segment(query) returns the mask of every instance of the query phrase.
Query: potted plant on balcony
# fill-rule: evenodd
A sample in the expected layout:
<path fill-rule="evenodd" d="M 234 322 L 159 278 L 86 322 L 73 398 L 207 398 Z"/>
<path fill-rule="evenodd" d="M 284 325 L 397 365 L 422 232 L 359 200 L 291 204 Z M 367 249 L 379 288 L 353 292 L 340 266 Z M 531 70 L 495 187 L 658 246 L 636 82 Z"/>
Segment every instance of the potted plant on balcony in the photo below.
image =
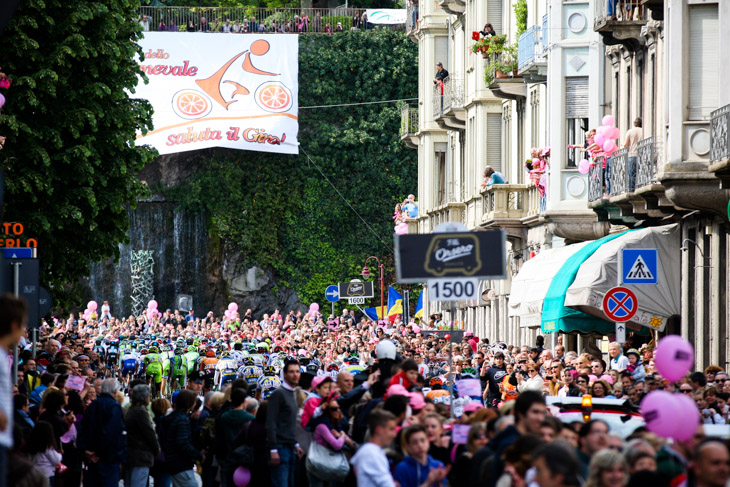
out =
<path fill-rule="evenodd" d="M 501 70 L 506 73 L 512 73 L 512 77 L 517 77 L 518 63 L 518 44 L 512 44 L 504 47 L 502 56 L 501 57 L 502 63 Z"/>
<path fill-rule="evenodd" d="M 490 43 L 488 38 L 478 38 L 472 46 L 472 52 L 476 54 L 477 53 L 481 53 L 483 58 L 487 58 L 489 55 L 489 47 Z M 475 32 L 478 37 L 480 33 Z"/>

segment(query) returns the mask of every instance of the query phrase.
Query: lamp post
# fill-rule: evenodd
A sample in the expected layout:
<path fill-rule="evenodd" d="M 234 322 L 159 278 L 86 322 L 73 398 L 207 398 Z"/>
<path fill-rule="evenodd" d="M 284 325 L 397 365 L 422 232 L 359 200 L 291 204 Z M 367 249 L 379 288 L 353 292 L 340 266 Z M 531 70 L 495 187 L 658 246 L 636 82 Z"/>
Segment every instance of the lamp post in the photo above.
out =
<path fill-rule="evenodd" d="M 361 275 L 366 280 L 370 277 L 371 273 L 367 266 L 367 262 L 371 259 L 375 259 L 378 265 L 380 286 L 380 307 L 381 311 L 384 315 L 383 318 L 385 318 L 385 311 L 383 307 L 384 297 L 384 267 L 376 256 L 371 256 L 366 259 Z"/>

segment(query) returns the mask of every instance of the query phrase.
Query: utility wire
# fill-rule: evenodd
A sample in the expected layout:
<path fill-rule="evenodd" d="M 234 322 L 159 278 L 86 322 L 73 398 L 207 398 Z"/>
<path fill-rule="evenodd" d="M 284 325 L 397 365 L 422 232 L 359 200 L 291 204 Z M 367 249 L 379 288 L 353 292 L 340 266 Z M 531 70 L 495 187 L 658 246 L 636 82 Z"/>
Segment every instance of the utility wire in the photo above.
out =
<path fill-rule="evenodd" d="M 358 217 L 363 223 L 376 237 L 392 254 L 394 251 L 380 236 L 372 227 L 357 211 L 323 172 L 314 162 L 307 152 L 304 149 L 300 144 L 299 148 L 305 155 L 312 166 L 314 166 L 321 175 L 335 191 L 339 196 Z"/>
<path fill-rule="evenodd" d="M 354 103 L 341 104 L 325 105 L 313 106 L 303 107 L 299 107 L 299 109 L 324 108 L 335 107 L 356 106 L 365 105 L 380 104 L 397 102 L 402 101 L 407 101 L 418 100 L 418 98 L 407 98 L 403 99 L 398 99 L 377 101 Z"/>

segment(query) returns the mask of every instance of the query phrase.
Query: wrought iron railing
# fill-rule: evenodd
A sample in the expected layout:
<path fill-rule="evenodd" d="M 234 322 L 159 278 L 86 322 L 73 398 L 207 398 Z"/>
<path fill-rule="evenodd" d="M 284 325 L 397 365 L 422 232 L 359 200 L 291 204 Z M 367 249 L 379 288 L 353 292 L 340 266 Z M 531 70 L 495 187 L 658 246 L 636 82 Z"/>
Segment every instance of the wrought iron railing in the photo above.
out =
<path fill-rule="evenodd" d="M 616 196 L 633 191 L 633 185 L 630 180 L 631 172 L 629 167 L 628 148 L 625 147 L 617 150 L 613 153 L 610 159 L 610 179 L 609 184 L 610 192 L 610 196 Z"/>
<path fill-rule="evenodd" d="M 589 181 L 588 196 L 588 201 L 591 202 L 597 201 L 602 199 L 604 194 L 604 172 L 602 166 L 602 161 L 599 160 L 593 163 L 589 170 L 588 177 Z"/>
<path fill-rule="evenodd" d="M 406 30 L 409 34 L 410 33 L 417 28 L 418 18 L 419 13 L 418 0 L 407 0 L 407 7 Z"/>
<path fill-rule="evenodd" d="M 406 136 L 415 134 L 418 132 L 418 128 L 419 116 L 417 107 L 412 107 L 408 105 L 403 105 L 401 112 L 401 137 L 406 137 Z"/>
<path fill-rule="evenodd" d="M 294 33 L 325 33 L 328 23 L 334 31 L 338 29 L 338 23 L 342 24 L 342 30 L 361 29 L 372 29 L 376 25 L 361 21 L 366 9 L 354 8 L 269 8 L 247 7 L 189 7 L 145 6 L 137 10 L 141 19 L 144 15 L 148 18 L 150 31 L 188 31 L 188 23 L 192 23 L 191 30 L 201 31 L 201 19 L 205 18 L 207 27 L 202 30 L 213 32 L 223 32 L 228 19 L 231 30 L 241 33 L 274 32 L 288 31 Z M 405 23 L 394 25 L 379 25 L 376 27 L 396 30 L 405 30 Z M 299 28 L 300 18 L 303 26 Z"/>
<path fill-rule="evenodd" d="M 442 113 L 446 113 L 452 109 L 462 108 L 464 101 L 464 89 L 463 80 L 457 76 L 450 76 L 444 79 L 443 94 L 443 106 Z"/>
<path fill-rule="evenodd" d="M 730 156 L 730 105 L 726 105 L 711 113 L 710 130 L 711 139 L 710 160 L 711 163 L 727 160 Z"/>
<path fill-rule="evenodd" d="M 436 83 L 434 84 L 432 101 L 433 105 L 433 115 L 434 119 L 438 119 L 442 117 L 443 111 L 443 101 L 444 85 L 441 83 Z"/>
<path fill-rule="evenodd" d="M 637 155 L 636 180 L 635 188 L 639 188 L 653 184 L 658 183 L 658 178 L 659 162 L 661 158 L 661 142 L 656 136 L 652 136 L 639 141 L 637 145 Z"/>
<path fill-rule="evenodd" d="M 594 0 L 594 22 L 597 23 L 609 20 L 623 22 L 639 20 L 643 20 L 644 10 L 641 5 L 641 0 L 624 0 L 620 1 L 614 0 Z"/>
<path fill-rule="evenodd" d="M 518 45 L 518 69 L 522 70 L 525 67 L 534 61 L 539 54 L 538 46 L 539 36 L 539 26 L 532 26 L 520 35 Z"/>

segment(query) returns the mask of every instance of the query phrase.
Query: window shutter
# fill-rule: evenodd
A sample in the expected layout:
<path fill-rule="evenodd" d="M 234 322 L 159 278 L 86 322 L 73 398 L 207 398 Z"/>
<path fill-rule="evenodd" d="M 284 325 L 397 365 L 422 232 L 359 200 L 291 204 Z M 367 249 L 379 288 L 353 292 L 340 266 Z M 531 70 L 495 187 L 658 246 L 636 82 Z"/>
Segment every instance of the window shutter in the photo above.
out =
<path fill-rule="evenodd" d="M 689 98 L 688 120 L 709 120 L 710 112 L 718 108 L 719 100 L 718 94 L 719 80 L 719 37 L 718 4 L 711 4 L 707 5 L 689 5 L 689 25 L 687 30 L 689 51 L 688 67 L 689 89 Z"/>
<path fill-rule="evenodd" d="M 487 145 L 486 153 L 487 159 L 484 165 L 489 165 L 496 171 L 502 172 L 502 152 L 501 148 L 502 136 L 502 113 L 487 113 L 487 138 L 486 136 Z"/>
<path fill-rule="evenodd" d="M 491 23 L 493 27 L 496 34 L 501 35 L 506 33 L 503 30 L 503 24 L 502 22 L 503 12 L 502 8 L 503 0 L 488 0 L 487 7 L 487 22 Z M 479 26 L 480 30 L 483 28 L 483 25 Z"/>
<path fill-rule="evenodd" d="M 566 106 L 566 118 L 588 118 L 589 95 L 588 84 L 588 77 L 571 77 L 566 79 L 565 108 Z"/>

